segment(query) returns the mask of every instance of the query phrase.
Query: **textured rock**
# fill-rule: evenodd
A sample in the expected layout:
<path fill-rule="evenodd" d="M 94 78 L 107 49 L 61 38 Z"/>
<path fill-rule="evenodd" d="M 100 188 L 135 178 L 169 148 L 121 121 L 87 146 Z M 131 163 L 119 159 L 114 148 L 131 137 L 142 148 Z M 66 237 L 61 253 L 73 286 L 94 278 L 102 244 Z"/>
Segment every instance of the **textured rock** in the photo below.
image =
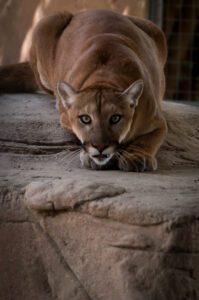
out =
<path fill-rule="evenodd" d="M 30 300 L 35 299 L 83 300 L 88 299 L 113 300 L 169 300 L 199 300 L 199 145 L 199 108 L 171 103 L 164 103 L 164 109 L 169 128 L 169 134 L 158 155 L 159 169 L 151 173 L 128 173 L 116 171 L 90 171 L 81 168 L 78 156 L 75 137 L 60 128 L 58 114 L 54 107 L 54 102 L 48 95 L 1 95 L 0 100 L 0 222 L 0 299 Z"/>

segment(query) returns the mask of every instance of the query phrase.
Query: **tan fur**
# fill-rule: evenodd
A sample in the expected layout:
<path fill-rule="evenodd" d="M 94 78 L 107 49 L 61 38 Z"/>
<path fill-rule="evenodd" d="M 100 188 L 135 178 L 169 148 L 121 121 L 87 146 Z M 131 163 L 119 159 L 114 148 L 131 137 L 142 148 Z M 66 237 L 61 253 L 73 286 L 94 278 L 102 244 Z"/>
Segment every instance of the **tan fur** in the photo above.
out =
<path fill-rule="evenodd" d="M 30 58 L 30 63 L 39 84 L 46 92 L 54 93 L 59 102 L 60 119 L 62 126 L 73 130 L 83 144 L 81 159 L 84 166 L 94 168 L 102 168 L 117 167 L 122 170 L 135 171 L 154 170 L 157 164 L 155 156 L 164 139 L 166 132 L 166 124 L 161 111 L 161 101 L 165 91 L 164 66 L 166 59 L 166 47 L 164 35 L 152 22 L 134 17 L 127 17 L 111 11 L 101 10 L 93 10 L 79 13 L 73 16 L 69 13 L 64 13 L 44 18 L 37 26 L 34 33 Z M 133 90 L 139 89 L 139 95 L 134 95 L 133 104 L 129 105 L 129 100 L 132 96 L 128 89 L 136 80 L 140 80 Z M 92 118 L 92 124 L 85 126 L 79 121 L 79 116 L 87 114 Z M 113 114 L 121 114 L 123 117 L 117 125 L 110 126 L 110 119 Z M 93 157 L 97 154 L 111 155 L 111 159 L 101 163 Z M 65 86 L 61 86 L 60 82 L 66 82 Z M 143 92 L 139 85 L 143 82 Z"/>

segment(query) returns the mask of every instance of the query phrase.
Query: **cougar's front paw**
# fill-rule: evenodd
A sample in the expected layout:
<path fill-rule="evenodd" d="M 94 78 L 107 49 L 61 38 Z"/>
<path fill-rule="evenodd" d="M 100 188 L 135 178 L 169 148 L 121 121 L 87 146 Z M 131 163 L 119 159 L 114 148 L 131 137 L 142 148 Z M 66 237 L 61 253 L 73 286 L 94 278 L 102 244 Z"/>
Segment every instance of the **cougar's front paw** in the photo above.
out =
<path fill-rule="evenodd" d="M 101 167 L 97 165 L 89 156 L 85 151 L 81 151 L 80 154 L 80 160 L 82 164 L 82 166 L 88 169 L 97 170 L 101 169 L 99 168 Z"/>
<path fill-rule="evenodd" d="M 147 171 L 151 171 L 156 170 L 157 166 L 157 161 L 154 157 L 150 156 L 141 154 L 143 153 L 128 153 L 122 155 L 118 163 L 118 166 L 120 170 L 125 171 L 142 172 Z"/>

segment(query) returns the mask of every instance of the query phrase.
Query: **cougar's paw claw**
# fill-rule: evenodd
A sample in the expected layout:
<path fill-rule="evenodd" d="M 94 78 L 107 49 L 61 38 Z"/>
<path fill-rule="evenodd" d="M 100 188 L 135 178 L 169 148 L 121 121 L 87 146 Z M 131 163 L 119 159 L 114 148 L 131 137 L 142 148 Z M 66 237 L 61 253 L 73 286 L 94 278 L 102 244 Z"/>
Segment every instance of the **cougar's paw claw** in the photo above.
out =
<path fill-rule="evenodd" d="M 124 154 L 123 157 L 119 162 L 118 165 L 120 170 L 127 171 L 139 172 L 150 171 L 156 170 L 157 166 L 157 162 L 155 158 L 151 156 L 146 156 L 138 153 L 130 155 L 133 157 L 126 159 Z"/>

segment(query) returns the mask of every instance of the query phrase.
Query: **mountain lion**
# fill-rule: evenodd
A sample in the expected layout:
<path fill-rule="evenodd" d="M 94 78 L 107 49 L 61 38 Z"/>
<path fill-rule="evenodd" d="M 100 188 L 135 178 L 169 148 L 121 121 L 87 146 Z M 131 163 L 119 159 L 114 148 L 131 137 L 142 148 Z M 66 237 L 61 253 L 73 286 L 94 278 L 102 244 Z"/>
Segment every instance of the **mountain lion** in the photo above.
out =
<path fill-rule="evenodd" d="M 101 169 L 118 168 L 125 171 L 135 171 L 139 172 L 157 169 L 157 164 L 155 156 L 165 137 L 167 129 L 166 123 L 161 111 L 161 101 L 163 97 L 165 88 L 164 67 L 167 53 L 165 39 L 162 32 L 156 25 L 149 21 L 135 17 L 125 16 L 115 12 L 106 10 L 90 10 L 73 15 L 67 12 L 57 14 L 43 18 L 35 28 L 33 36 L 29 62 L 10 66 L 1 66 L 0 71 L 0 92 L 31 92 L 37 90 L 38 86 L 47 92 L 55 95 L 60 115 L 61 126 L 71 130 L 81 142 L 80 158 L 84 167 L 95 169 Z"/>

